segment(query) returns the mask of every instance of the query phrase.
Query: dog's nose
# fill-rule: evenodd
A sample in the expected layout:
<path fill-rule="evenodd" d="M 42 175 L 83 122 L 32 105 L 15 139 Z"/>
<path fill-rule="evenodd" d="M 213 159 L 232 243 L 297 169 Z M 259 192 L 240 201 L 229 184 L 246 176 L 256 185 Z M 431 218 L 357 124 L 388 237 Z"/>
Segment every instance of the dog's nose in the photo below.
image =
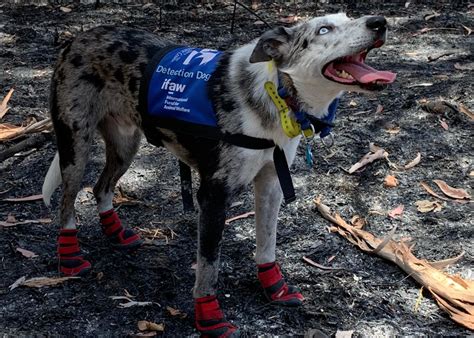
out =
<path fill-rule="evenodd" d="M 383 31 L 386 29 L 387 23 L 385 17 L 381 16 L 373 16 L 369 18 L 368 18 L 366 22 L 366 26 L 371 30 L 378 31 Z"/>

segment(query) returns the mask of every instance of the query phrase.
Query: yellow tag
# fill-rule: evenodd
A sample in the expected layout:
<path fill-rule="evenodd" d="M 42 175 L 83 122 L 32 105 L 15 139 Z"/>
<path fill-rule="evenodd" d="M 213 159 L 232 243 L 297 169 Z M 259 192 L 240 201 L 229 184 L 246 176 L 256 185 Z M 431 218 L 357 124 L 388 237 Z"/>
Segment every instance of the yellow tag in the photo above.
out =
<path fill-rule="evenodd" d="M 274 66 L 274 60 L 269 60 L 267 64 L 268 70 L 270 73 L 273 72 Z"/>
<path fill-rule="evenodd" d="M 310 138 L 313 137 L 314 133 L 313 129 L 305 129 L 307 130 L 303 130 L 303 134 L 306 138 Z"/>
<path fill-rule="evenodd" d="M 298 136 L 301 132 L 301 128 L 297 121 L 291 118 L 289 114 L 290 110 L 285 101 L 279 96 L 274 83 L 269 81 L 264 84 L 265 89 L 280 113 L 280 119 L 282 127 L 286 135 L 291 138 Z"/>

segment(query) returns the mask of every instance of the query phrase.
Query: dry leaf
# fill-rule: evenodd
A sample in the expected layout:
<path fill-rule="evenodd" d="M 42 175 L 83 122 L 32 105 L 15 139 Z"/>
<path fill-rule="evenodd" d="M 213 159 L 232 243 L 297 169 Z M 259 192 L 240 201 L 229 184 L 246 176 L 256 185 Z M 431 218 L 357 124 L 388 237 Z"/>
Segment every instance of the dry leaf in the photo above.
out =
<path fill-rule="evenodd" d="M 471 35 L 472 31 L 472 29 L 464 25 L 460 25 L 466 30 L 466 34 L 464 35 L 468 36 Z"/>
<path fill-rule="evenodd" d="M 445 120 L 443 119 L 441 119 L 440 122 L 441 125 L 444 130 L 448 131 L 449 127 Z"/>
<path fill-rule="evenodd" d="M 426 21 L 428 21 L 436 17 L 439 17 L 441 14 L 434 12 L 433 13 L 425 16 L 424 19 Z"/>
<path fill-rule="evenodd" d="M 379 103 L 375 112 L 377 114 L 382 113 L 384 111 L 384 107 L 380 104 Z"/>
<path fill-rule="evenodd" d="M 417 210 L 423 213 L 432 212 L 430 211 L 436 212 L 440 211 L 442 209 L 442 205 L 439 202 L 435 201 L 423 200 L 419 200 L 421 201 L 416 201 L 415 204 L 417 206 Z"/>
<path fill-rule="evenodd" d="M 180 311 L 180 310 L 167 306 L 166 310 L 167 309 L 171 316 L 178 316 L 178 317 L 183 319 L 187 317 L 187 314 Z"/>
<path fill-rule="evenodd" d="M 60 7 L 60 10 L 63 12 L 68 13 L 72 11 L 72 9 L 68 7 Z"/>
<path fill-rule="evenodd" d="M 356 101 L 352 100 L 349 102 L 349 106 L 352 107 L 356 107 L 358 105 Z"/>
<path fill-rule="evenodd" d="M 9 90 L 9 91 L 5 97 L 0 104 L 0 121 L 6 113 L 7 113 L 10 108 L 7 106 L 10 99 L 14 91 L 13 87 L 12 89 Z"/>
<path fill-rule="evenodd" d="M 474 281 L 468 280 L 464 280 L 458 276 L 445 273 L 429 263 L 428 261 L 415 257 L 411 251 L 411 246 L 402 240 L 398 242 L 391 239 L 387 240 L 378 238 L 366 231 L 354 228 L 343 220 L 338 214 L 334 213 L 325 205 L 318 198 L 315 202 L 318 210 L 324 218 L 335 224 L 330 230 L 336 232 L 364 251 L 373 254 L 377 247 L 379 248 L 378 255 L 396 264 L 410 276 L 431 292 L 438 304 L 440 308 L 447 312 L 454 321 L 474 331 Z M 451 262 L 455 261 L 460 256 L 449 260 Z M 387 242 L 382 246 L 383 242 Z"/>
<path fill-rule="evenodd" d="M 389 133 L 390 134 L 398 134 L 401 130 L 401 128 L 399 126 L 393 125 L 386 128 L 385 127 L 385 132 Z"/>
<path fill-rule="evenodd" d="M 388 216 L 394 218 L 397 216 L 402 215 L 404 210 L 404 205 L 400 205 L 388 213 Z"/>
<path fill-rule="evenodd" d="M 16 126 L 9 123 L 2 123 L 4 124 L 0 124 L 0 140 L 7 140 L 11 138 L 21 132 L 26 128 L 21 126 Z"/>
<path fill-rule="evenodd" d="M 472 62 L 465 64 L 461 64 L 458 62 L 454 64 L 454 68 L 458 70 L 465 71 L 473 71 L 474 69 L 474 62 Z"/>
<path fill-rule="evenodd" d="M 404 167 L 406 170 L 412 168 L 418 164 L 420 163 L 421 159 L 421 153 L 417 153 L 417 155 L 414 160 L 413 160 L 404 166 Z"/>
<path fill-rule="evenodd" d="M 60 284 L 68 280 L 73 279 L 78 279 L 81 277 L 39 277 L 33 278 L 26 280 L 25 277 L 21 277 L 11 285 L 9 286 L 10 290 L 10 291 L 20 286 L 23 286 L 35 288 L 40 288 L 46 286 L 52 286 Z"/>
<path fill-rule="evenodd" d="M 367 224 L 367 223 L 366 219 L 358 215 L 354 215 L 351 220 L 351 224 L 355 227 L 361 229 Z"/>
<path fill-rule="evenodd" d="M 304 256 L 303 256 L 302 260 L 309 264 L 320 269 L 325 270 L 341 270 L 338 268 L 336 268 L 325 266 L 315 262 L 309 258 Z"/>
<path fill-rule="evenodd" d="M 154 331 L 163 332 L 164 330 L 164 324 L 161 323 L 159 324 L 147 321 L 139 321 L 137 325 L 139 330 L 141 331 L 145 331 L 149 330 L 150 331 Z"/>
<path fill-rule="evenodd" d="M 16 126 L 8 123 L 0 124 L 0 141 L 12 140 L 16 138 L 25 134 L 35 133 L 44 131 L 48 131 L 52 129 L 52 123 L 50 118 L 49 118 L 36 122 L 35 120 L 27 122 L 25 126 Z"/>
<path fill-rule="evenodd" d="M 139 332 L 134 334 L 133 336 L 142 337 L 152 337 L 157 335 L 157 332 L 155 331 L 149 331 L 147 332 Z"/>
<path fill-rule="evenodd" d="M 125 194 L 120 186 L 118 186 L 117 191 L 114 196 L 113 199 L 113 203 L 116 205 L 120 205 L 120 204 L 124 205 L 128 205 L 130 206 L 138 204 L 142 202 L 129 196 Z"/>
<path fill-rule="evenodd" d="M 387 175 L 385 178 L 384 182 L 384 186 L 389 188 L 396 187 L 398 184 L 398 180 L 395 176 L 391 175 Z"/>
<path fill-rule="evenodd" d="M 52 220 L 48 218 L 42 219 L 33 220 L 17 221 L 16 220 L 13 216 L 9 215 L 6 221 L 0 221 L 0 227 L 11 227 L 24 224 L 45 224 L 50 223 L 53 221 Z"/>
<path fill-rule="evenodd" d="M 462 104 L 459 104 L 459 108 L 458 106 L 460 112 L 464 113 L 466 115 L 470 118 L 474 120 L 474 113 L 473 113 L 469 110 Z"/>
<path fill-rule="evenodd" d="M 450 186 L 445 182 L 441 180 L 433 180 L 433 181 L 440 189 L 446 196 L 456 199 L 470 199 L 471 197 L 467 192 L 466 190 L 459 188 L 453 188 Z"/>
<path fill-rule="evenodd" d="M 43 195 L 41 194 L 37 194 L 39 195 L 33 195 L 25 197 L 11 198 L 2 199 L 3 202 L 25 202 L 42 200 L 43 199 Z"/>
<path fill-rule="evenodd" d="M 255 212 L 253 211 L 251 211 L 231 218 L 226 220 L 225 223 L 227 225 L 228 225 L 232 222 L 240 219 L 244 219 L 255 215 Z"/>
<path fill-rule="evenodd" d="M 32 258 L 37 257 L 39 256 L 34 253 L 34 252 L 24 249 L 18 247 L 17 249 L 16 247 L 16 251 L 20 252 L 23 256 L 27 258 Z"/>
<path fill-rule="evenodd" d="M 376 160 L 383 158 L 388 158 L 388 154 L 385 150 L 385 149 L 379 147 L 372 143 L 370 143 L 369 146 L 370 152 L 366 154 L 355 164 L 348 170 L 349 174 L 351 174 L 370 163 L 374 162 Z"/>
<path fill-rule="evenodd" d="M 289 16 L 283 17 L 278 19 L 279 22 L 287 24 L 291 24 L 298 21 L 300 17 L 291 15 Z"/>

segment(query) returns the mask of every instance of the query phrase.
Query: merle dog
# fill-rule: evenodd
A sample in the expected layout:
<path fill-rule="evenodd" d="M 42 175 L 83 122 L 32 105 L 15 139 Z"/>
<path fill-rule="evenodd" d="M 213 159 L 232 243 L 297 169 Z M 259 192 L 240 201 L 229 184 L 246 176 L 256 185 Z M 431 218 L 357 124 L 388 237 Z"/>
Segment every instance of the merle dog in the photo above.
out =
<path fill-rule="evenodd" d="M 63 181 L 63 193 L 60 204 L 59 260 L 61 272 L 68 275 L 82 274 L 92 266 L 81 254 L 77 239 L 74 204 L 84 172 L 94 134 L 98 130 L 106 144 L 106 165 L 94 189 L 103 230 L 115 246 L 122 249 L 136 248 L 142 241 L 131 229 L 123 227 L 112 205 L 114 186 L 130 165 L 138 149 L 145 125 L 139 107 L 140 83 L 153 56 L 173 43 L 144 31 L 127 28 L 99 27 L 79 35 L 62 50 L 54 71 L 51 88 L 50 110 L 57 138 L 58 151 L 45 178 L 43 192 L 47 205 L 56 187 Z M 375 70 L 363 62 L 371 49 L 380 47 L 385 41 L 387 24 L 384 17 L 373 15 L 351 20 L 344 13 L 314 18 L 290 28 L 278 27 L 263 34 L 260 38 L 234 50 L 223 53 L 208 83 L 208 94 L 214 108 L 218 128 L 224 132 L 269 140 L 282 149 L 291 165 L 301 136 L 289 137 L 282 125 L 281 112 L 265 88 L 265 83 L 274 83 L 285 89 L 302 112 L 314 117 L 325 117 L 331 102 L 345 90 L 366 92 L 380 89 L 395 79 L 394 73 Z M 210 139 L 157 126 L 155 139 L 199 173 L 200 185 L 197 195 L 199 207 L 197 266 L 194 289 L 196 326 L 201 333 L 208 336 L 233 336 L 239 333 L 236 327 L 226 321 L 216 298 L 220 248 L 227 208 L 233 197 L 250 183 L 254 185 L 256 220 L 256 259 L 259 279 L 269 300 L 277 304 L 297 306 L 304 298 L 296 288 L 287 284 L 283 278 L 275 257 L 277 217 L 282 199 L 282 192 L 272 156 L 273 149 L 247 149 L 222 140 Z M 288 118 L 295 119 L 291 110 Z"/>

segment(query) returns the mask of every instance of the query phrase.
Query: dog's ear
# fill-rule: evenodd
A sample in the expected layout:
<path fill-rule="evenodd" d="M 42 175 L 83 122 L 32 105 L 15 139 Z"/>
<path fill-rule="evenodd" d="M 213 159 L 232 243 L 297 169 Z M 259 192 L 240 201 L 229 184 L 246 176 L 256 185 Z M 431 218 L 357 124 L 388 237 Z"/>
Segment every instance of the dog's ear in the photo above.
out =
<path fill-rule="evenodd" d="M 252 53 L 249 59 L 250 63 L 266 62 L 267 61 L 274 60 L 278 61 L 283 57 L 288 46 L 288 43 L 291 37 L 291 32 L 288 28 L 282 27 L 278 27 L 264 33 L 259 40 Z"/>

